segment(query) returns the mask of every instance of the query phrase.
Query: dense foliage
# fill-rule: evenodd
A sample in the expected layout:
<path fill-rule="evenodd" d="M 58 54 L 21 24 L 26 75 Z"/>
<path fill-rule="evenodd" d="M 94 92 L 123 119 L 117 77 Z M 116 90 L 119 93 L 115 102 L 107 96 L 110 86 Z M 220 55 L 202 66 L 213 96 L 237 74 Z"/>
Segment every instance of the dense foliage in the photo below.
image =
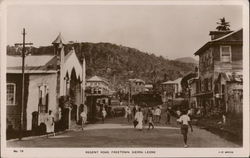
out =
<path fill-rule="evenodd" d="M 180 62 L 181 61 L 168 60 L 161 56 L 157 56 L 153 54 L 142 52 L 136 49 L 114 44 L 108 43 L 75 43 L 66 45 L 66 51 L 74 47 L 80 62 L 84 56 L 86 61 L 87 66 L 86 69 L 87 77 L 98 75 L 106 78 L 110 80 L 115 85 L 122 85 L 130 78 L 140 78 L 146 81 L 146 83 L 158 83 L 169 80 L 173 80 L 195 69 L 194 68 L 195 64 Z M 31 54 L 54 54 L 54 50 L 53 46 L 46 46 L 48 47 L 30 48 Z M 14 47 L 7 46 L 7 50 L 8 54 L 16 54 Z"/>

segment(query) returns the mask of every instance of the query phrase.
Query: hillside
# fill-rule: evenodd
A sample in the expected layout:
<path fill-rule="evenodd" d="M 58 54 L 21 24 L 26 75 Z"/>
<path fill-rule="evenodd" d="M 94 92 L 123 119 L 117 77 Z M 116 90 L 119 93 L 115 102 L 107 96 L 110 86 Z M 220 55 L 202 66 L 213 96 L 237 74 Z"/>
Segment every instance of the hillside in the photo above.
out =
<path fill-rule="evenodd" d="M 187 63 L 198 64 L 198 61 L 191 57 L 181 57 L 183 58 L 178 58 L 174 60 L 177 61 Z"/>
<path fill-rule="evenodd" d="M 86 68 L 87 77 L 98 75 L 106 78 L 116 85 L 122 84 L 126 82 L 130 78 L 140 78 L 144 80 L 148 83 L 152 83 L 175 79 L 193 70 L 195 65 L 190 63 L 185 63 L 173 60 L 166 59 L 161 56 L 157 56 L 140 51 L 136 49 L 109 43 L 76 43 L 72 44 L 67 44 L 66 49 L 72 48 L 73 46 L 78 56 L 81 61 L 83 56 L 85 57 L 87 67 Z M 47 47 L 31 48 L 31 54 L 54 54 L 52 45 Z M 14 47 L 7 47 L 8 54 L 16 54 Z"/>

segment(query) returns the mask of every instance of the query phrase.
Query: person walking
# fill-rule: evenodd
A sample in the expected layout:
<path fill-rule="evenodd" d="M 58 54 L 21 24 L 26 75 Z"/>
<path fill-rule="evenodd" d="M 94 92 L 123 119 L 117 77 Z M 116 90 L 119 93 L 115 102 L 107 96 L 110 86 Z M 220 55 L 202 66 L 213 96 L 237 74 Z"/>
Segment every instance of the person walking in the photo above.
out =
<path fill-rule="evenodd" d="M 46 127 L 47 137 L 48 139 L 48 135 L 51 133 L 53 133 L 54 137 L 55 135 L 54 129 L 55 125 L 54 117 L 51 110 L 49 110 L 49 113 L 47 117 L 47 127 L 46 125 L 47 129 Z"/>
<path fill-rule="evenodd" d="M 82 130 L 84 130 L 84 126 L 87 120 L 87 114 L 84 108 L 83 109 L 83 110 L 80 115 L 81 117 L 81 124 Z"/>
<path fill-rule="evenodd" d="M 88 113 L 88 108 L 86 104 L 83 104 L 83 107 L 86 114 Z"/>
<path fill-rule="evenodd" d="M 132 119 L 131 116 L 132 118 L 131 113 L 132 113 L 131 109 L 129 105 L 127 105 L 125 109 L 125 115 L 126 117 L 128 122 L 130 122 L 130 120 Z"/>
<path fill-rule="evenodd" d="M 166 124 L 170 124 L 171 115 L 170 112 L 169 108 L 167 108 L 166 113 L 166 117 L 167 121 L 166 119 Z"/>
<path fill-rule="evenodd" d="M 153 117 L 153 121 L 156 122 L 156 108 L 154 106 L 151 111 L 152 111 Z"/>
<path fill-rule="evenodd" d="M 156 121 L 156 123 L 160 123 L 160 121 L 161 109 L 158 107 L 160 106 L 158 106 L 155 111 L 156 119 L 155 123 Z"/>
<path fill-rule="evenodd" d="M 159 108 L 162 113 L 162 105 L 159 105 Z M 161 114 L 160 112 L 159 121 L 160 123 L 161 120 Z"/>
<path fill-rule="evenodd" d="M 136 111 L 137 113 L 136 107 L 135 105 L 133 108 L 133 117 L 135 117 Z"/>
<path fill-rule="evenodd" d="M 176 114 L 178 118 L 179 119 L 181 115 L 182 114 L 180 110 L 178 109 L 176 112 Z"/>
<path fill-rule="evenodd" d="M 186 109 L 179 119 L 179 121 L 181 125 L 181 134 L 183 135 L 184 143 L 184 147 L 187 148 L 188 146 L 187 142 L 188 126 L 190 126 L 191 130 L 192 133 L 193 131 L 193 129 L 190 120 L 191 122 L 189 115 L 188 117 L 187 112 Z"/>
<path fill-rule="evenodd" d="M 151 107 L 150 109 L 149 107 L 147 115 L 148 125 L 148 130 L 149 130 L 151 126 L 153 130 L 154 128 L 153 119 L 153 115 Z"/>
<path fill-rule="evenodd" d="M 148 122 L 148 116 L 147 118 L 149 109 L 147 106 L 147 104 L 145 108 L 143 108 L 142 113 L 143 111 L 143 116 L 147 116 L 145 117 L 144 118 L 144 124 L 147 124 Z"/>
<path fill-rule="evenodd" d="M 138 123 L 136 127 L 140 130 L 144 129 L 143 128 L 143 114 L 141 110 L 141 108 L 139 108 L 135 115 L 135 119 Z"/>
<path fill-rule="evenodd" d="M 107 113 L 104 107 L 102 110 L 102 122 L 104 123 Z"/>

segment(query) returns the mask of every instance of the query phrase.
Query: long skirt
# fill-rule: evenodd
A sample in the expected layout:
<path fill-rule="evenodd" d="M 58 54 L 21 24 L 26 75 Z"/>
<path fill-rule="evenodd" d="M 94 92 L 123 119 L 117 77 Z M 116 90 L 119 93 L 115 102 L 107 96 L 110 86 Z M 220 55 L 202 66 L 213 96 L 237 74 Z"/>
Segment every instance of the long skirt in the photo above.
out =
<path fill-rule="evenodd" d="M 139 120 L 137 125 L 136 128 L 138 129 L 142 129 L 143 127 L 143 120 Z"/>
<path fill-rule="evenodd" d="M 54 132 L 54 123 L 48 123 L 46 128 L 46 132 L 49 133 L 50 133 Z"/>

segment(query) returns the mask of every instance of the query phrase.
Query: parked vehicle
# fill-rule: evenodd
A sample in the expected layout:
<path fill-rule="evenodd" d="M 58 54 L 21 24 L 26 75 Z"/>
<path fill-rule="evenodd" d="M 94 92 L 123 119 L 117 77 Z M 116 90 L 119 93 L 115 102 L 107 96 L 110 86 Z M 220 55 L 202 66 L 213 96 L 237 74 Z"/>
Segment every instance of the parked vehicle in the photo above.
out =
<path fill-rule="evenodd" d="M 118 117 L 126 115 L 125 114 L 125 106 L 111 106 L 111 115 L 114 117 Z"/>

